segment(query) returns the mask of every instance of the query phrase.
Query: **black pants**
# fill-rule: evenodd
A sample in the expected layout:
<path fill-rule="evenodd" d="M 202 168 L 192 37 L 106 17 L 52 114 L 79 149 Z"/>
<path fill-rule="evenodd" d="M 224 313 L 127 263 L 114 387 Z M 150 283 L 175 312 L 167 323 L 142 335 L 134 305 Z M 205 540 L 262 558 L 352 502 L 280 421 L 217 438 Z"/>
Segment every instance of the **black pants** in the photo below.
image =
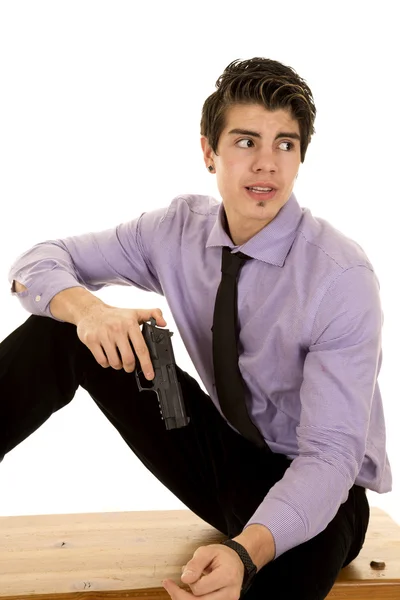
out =
<path fill-rule="evenodd" d="M 212 402 L 192 377 L 177 367 L 177 374 L 181 385 L 187 412 L 191 419 L 189 425 L 180 429 L 167 431 L 161 418 L 156 395 L 152 390 L 139 392 L 134 374 L 100 366 L 90 351 L 79 339 L 74 325 L 32 315 L 0 344 L 0 459 L 37 429 L 54 413 L 72 400 L 79 385 L 85 389 L 144 465 L 191 510 L 218 530 L 230 537 L 238 535 L 272 486 L 282 478 L 291 461 L 281 454 L 271 454 L 257 448 L 230 428 L 221 417 Z M 325 530 L 312 539 L 286 552 L 258 572 L 250 589 L 245 596 L 245 600 L 319 600 L 325 598 L 334 583 L 339 571 L 357 556 L 363 544 L 369 520 L 369 507 L 364 488 L 354 485 L 347 500 Z"/>

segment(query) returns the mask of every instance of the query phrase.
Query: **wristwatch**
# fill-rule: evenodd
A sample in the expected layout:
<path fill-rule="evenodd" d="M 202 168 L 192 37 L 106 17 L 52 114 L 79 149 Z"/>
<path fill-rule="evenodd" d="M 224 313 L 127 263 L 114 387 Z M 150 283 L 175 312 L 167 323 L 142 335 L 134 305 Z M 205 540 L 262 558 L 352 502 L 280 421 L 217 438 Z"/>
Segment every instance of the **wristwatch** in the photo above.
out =
<path fill-rule="evenodd" d="M 246 549 L 242 545 L 237 542 L 229 539 L 221 543 L 236 551 L 244 564 L 245 570 L 241 591 L 242 596 L 249 588 L 251 584 L 253 579 L 257 572 L 257 567 L 253 562 Z"/>

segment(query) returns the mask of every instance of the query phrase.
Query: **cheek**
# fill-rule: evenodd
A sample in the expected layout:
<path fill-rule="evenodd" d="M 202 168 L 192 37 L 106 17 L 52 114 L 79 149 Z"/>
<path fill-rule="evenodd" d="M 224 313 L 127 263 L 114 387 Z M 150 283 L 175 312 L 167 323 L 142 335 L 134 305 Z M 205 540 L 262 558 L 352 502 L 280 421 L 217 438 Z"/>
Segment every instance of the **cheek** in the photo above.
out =
<path fill-rule="evenodd" d="M 233 169 L 237 168 L 238 161 L 236 159 L 236 161 L 232 158 L 226 158 L 222 164 L 223 169 L 228 172 L 232 170 Z"/>
<path fill-rule="evenodd" d="M 232 182 L 232 180 L 235 176 L 235 174 L 239 174 L 238 175 L 242 172 L 243 168 L 243 161 L 233 160 L 227 160 L 225 164 L 225 170 L 227 178 Z"/>
<path fill-rule="evenodd" d="M 219 178 L 220 185 L 225 189 L 229 189 L 237 185 L 237 179 L 241 177 L 241 173 L 244 165 L 239 165 L 238 161 L 230 160 L 225 160 L 222 164 L 220 163 L 217 173 L 220 177 Z"/>

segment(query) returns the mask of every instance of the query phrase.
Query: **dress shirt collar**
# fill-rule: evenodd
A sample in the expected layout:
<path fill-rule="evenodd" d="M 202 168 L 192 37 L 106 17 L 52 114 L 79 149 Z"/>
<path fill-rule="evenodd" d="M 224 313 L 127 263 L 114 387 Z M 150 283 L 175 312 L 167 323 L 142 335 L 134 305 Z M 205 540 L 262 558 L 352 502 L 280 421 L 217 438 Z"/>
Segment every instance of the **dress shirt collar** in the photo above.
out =
<path fill-rule="evenodd" d="M 271 222 L 245 243 L 240 246 L 235 246 L 229 235 L 226 232 L 224 228 L 225 215 L 224 206 L 222 202 L 219 207 L 216 221 L 209 235 L 206 245 L 206 247 L 224 246 L 228 246 L 235 251 L 239 251 L 253 258 L 278 266 L 282 267 L 289 252 L 294 240 L 303 215 L 303 211 L 298 202 L 293 192 L 288 200 Z"/>

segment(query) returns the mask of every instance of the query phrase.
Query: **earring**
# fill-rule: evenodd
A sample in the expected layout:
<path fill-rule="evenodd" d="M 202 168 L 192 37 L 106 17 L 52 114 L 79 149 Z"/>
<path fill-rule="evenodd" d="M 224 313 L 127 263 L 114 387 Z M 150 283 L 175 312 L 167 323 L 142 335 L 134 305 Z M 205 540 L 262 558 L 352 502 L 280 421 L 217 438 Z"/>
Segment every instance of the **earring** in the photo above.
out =
<path fill-rule="evenodd" d="M 211 164 L 208 168 L 210 172 L 214 170 L 214 168 Z"/>

